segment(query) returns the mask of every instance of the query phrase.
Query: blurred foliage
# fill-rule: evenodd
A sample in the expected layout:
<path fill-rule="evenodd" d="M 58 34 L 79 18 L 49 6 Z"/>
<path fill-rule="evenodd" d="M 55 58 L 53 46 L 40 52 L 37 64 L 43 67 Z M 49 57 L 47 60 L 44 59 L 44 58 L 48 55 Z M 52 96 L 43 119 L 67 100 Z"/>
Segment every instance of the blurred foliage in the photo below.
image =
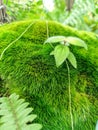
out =
<path fill-rule="evenodd" d="M 98 24 L 97 26 L 98 22 L 96 21 L 98 21 L 97 6 L 98 8 L 97 1 L 95 4 L 93 0 L 84 0 L 86 1 L 82 0 L 75 0 L 74 5 L 71 11 L 71 13 L 70 11 L 67 17 L 67 20 L 66 18 L 64 22 L 65 26 L 67 24 L 71 26 L 75 27 L 82 30 L 93 31 L 98 31 L 98 30 L 95 29 L 98 29 Z M 96 7 L 95 5 L 96 3 Z"/>
<path fill-rule="evenodd" d="M 4 0 L 5 6 L 6 4 L 7 12 L 7 13 L 9 17 L 9 21 L 23 20 L 28 19 L 44 19 L 58 21 L 64 24 L 65 25 L 69 25 L 76 28 L 80 30 L 92 31 L 96 33 L 98 33 L 98 4 L 97 0 L 75 0 L 72 8 L 71 11 L 67 11 L 67 0 L 54 0 L 54 9 L 51 11 L 47 10 L 43 4 L 44 0 L 28 0 L 27 2 L 23 2 L 19 0 Z"/>
<path fill-rule="evenodd" d="M 32 19 L 32 18 L 35 19 L 40 19 L 42 16 L 43 15 L 42 2 L 41 0 L 39 1 L 34 2 L 31 0 L 27 0 L 29 1 L 24 3 L 22 2 L 17 2 L 9 0 L 6 6 L 7 10 L 7 14 L 9 15 L 9 19 L 10 21 L 14 21 L 15 20 L 16 21 L 17 20 Z"/>
<path fill-rule="evenodd" d="M 67 14 L 66 9 L 66 5 L 65 0 L 62 0 L 58 1 L 60 0 L 55 0 L 54 5 L 54 10 L 50 12 L 47 10 L 46 11 L 47 15 L 47 19 L 49 19 L 61 22 L 62 24 L 63 22 L 64 21 L 66 17 L 66 12 Z"/>

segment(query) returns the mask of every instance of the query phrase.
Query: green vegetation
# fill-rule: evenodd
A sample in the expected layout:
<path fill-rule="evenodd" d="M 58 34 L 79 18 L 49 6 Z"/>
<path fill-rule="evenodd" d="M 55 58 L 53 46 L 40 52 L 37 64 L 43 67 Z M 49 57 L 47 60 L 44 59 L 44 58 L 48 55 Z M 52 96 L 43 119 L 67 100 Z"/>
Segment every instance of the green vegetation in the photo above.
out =
<path fill-rule="evenodd" d="M 54 55 L 55 60 L 56 64 L 57 68 L 58 67 L 64 63 L 62 62 L 66 62 L 66 66 L 68 71 L 68 88 L 69 104 L 69 109 L 70 113 L 71 125 L 72 130 L 74 130 L 73 116 L 72 109 L 72 104 L 71 89 L 70 74 L 70 69 L 68 64 L 67 61 L 68 60 L 74 68 L 77 68 L 77 63 L 76 59 L 74 55 L 70 50 L 69 48 L 71 44 L 75 46 L 84 47 L 87 51 L 87 46 L 84 41 L 80 39 L 75 37 L 72 37 L 68 36 L 70 37 L 58 36 L 52 36 L 54 37 L 49 37 L 45 42 L 45 43 L 49 43 L 51 45 L 52 45 L 51 43 L 55 43 L 59 42 L 60 44 L 61 45 L 57 45 L 55 48 L 52 46 L 54 49 L 50 54 L 50 55 Z"/>
<path fill-rule="evenodd" d="M 70 48 L 70 45 L 78 46 L 83 47 L 87 50 L 87 46 L 84 41 L 78 38 L 74 37 L 69 37 L 59 36 L 56 36 L 48 38 L 45 42 L 45 44 L 48 43 L 51 45 L 53 45 L 50 43 L 55 43 L 59 42 L 60 44 L 61 45 L 57 45 L 55 48 L 52 46 L 54 49 L 50 54 L 50 55 L 54 55 L 55 60 L 57 68 L 58 67 L 64 62 L 64 61 L 69 60 L 69 62 L 74 66 L 72 67 L 77 68 L 77 64 L 76 59 L 73 53 L 71 52 L 69 46 Z"/>
<path fill-rule="evenodd" d="M 96 0 L 59 0 L 49 0 L 47 3 L 47 4 L 52 1 L 53 1 L 54 5 L 54 6 L 53 10 L 50 11 L 45 7 L 44 2 L 45 0 L 8 0 L 0 0 L 1 1 L 3 1 L 3 4 L 6 11 L 2 10 L 2 8 L 0 8 L 0 13 L 1 11 L 0 18 L 0 22 L 7 22 L 23 20 L 34 19 L 40 19 L 58 21 L 64 24 L 65 25 L 69 25 L 76 28 L 80 30 L 92 31 L 98 34 L 98 1 Z M 48 7 L 51 7 L 51 4 L 49 4 Z M 1 2 L 0 1 L 0 6 L 2 6 Z M 6 5 L 6 9 L 5 7 Z M 2 17 L 1 15 L 2 13 Z"/>
<path fill-rule="evenodd" d="M 9 0 L 3 0 L 3 1 L 6 6 L 6 11 L 8 16 L 6 19 L 6 21 L 10 22 L 13 21 L 23 20 L 34 19 L 40 19 L 58 21 L 64 24 L 65 25 L 69 25 L 76 28 L 80 30 L 92 31 L 98 34 L 98 1 L 96 0 L 59 0 L 54 0 L 54 9 L 50 11 L 45 7 L 44 2 L 45 0 Z M 50 1 L 51 4 L 51 0 L 50 0 L 47 3 L 47 5 Z M 50 6 L 51 8 L 51 5 L 48 5 L 48 7 Z"/>
<path fill-rule="evenodd" d="M 12 94 L 14 91 L 22 97 L 26 99 L 34 109 L 34 113 L 38 115 L 35 121 L 43 125 L 43 130 L 71 130 L 71 124 L 69 111 L 68 88 L 68 78 L 67 73 L 66 64 L 61 65 L 58 69 L 55 65 L 55 61 L 53 56 L 49 55 L 52 50 L 50 44 L 42 45 L 48 37 L 55 36 L 68 36 L 77 37 L 85 41 L 88 47 L 88 51 L 84 50 L 79 47 L 73 46 L 69 49 L 73 52 L 76 57 L 78 65 L 78 69 L 74 69 L 70 64 L 71 83 L 72 105 L 73 120 L 74 126 L 74 130 L 95 130 L 96 121 L 98 120 L 98 38 L 96 34 L 89 32 L 82 31 L 78 31 L 68 26 L 64 26 L 58 22 L 39 20 L 34 21 L 29 21 L 15 22 L 11 24 L 5 25 L 0 28 L 1 33 L 0 34 L 0 55 L 6 47 L 13 41 L 23 33 L 28 26 L 32 23 L 32 25 L 17 42 L 14 42 L 4 53 L 0 61 L 0 74 L 2 79 L 5 80 L 5 88 L 8 92 L 8 94 Z M 58 43 L 53 43 L 54 48 Z"/>
<path fill-rule="evenodd" d="M 25 102 L 24 99 L 19 99 L 19 96 L 15 94 L 13 94 L 9 97 L 4 97 L 0 98 L 0 117 L 1 115 L 0 124 L 0 129 L 3 130 L 7 129 L 8 130 L 31 130 L 31 129 L 35 130 L 39 130 L 43 127 L 39 124 L 35 123 L 31 124 L 30 122 L 32 122 L 36 117 L 37 116 L 33 114 L 29 114 L 31 113 L 33 109 L 31 108 L 27 108 L 29 104 L 30 103 Z M 30 124 L 27 124 L 28 123 Z"/>
<path fill-rule="evenodd" d="M 40 129 L 42 124 L 42 130 L 98 130 L 98 0 L 0 0 L 0 130 L 10 129 L 17 130 L 29 130 L 27 129 L 34 130 L 34 126 L 36 126 L 35 130 Z M 32 106 L 34 109 L 34 113 L 38 116 L 33 123 L 35 116 L 31 110 Z M 28 104 L 25 102 L 29 102 L 29 106 L 24 104 Z M 33 125 L 38 122 L 40 124 Z"/>

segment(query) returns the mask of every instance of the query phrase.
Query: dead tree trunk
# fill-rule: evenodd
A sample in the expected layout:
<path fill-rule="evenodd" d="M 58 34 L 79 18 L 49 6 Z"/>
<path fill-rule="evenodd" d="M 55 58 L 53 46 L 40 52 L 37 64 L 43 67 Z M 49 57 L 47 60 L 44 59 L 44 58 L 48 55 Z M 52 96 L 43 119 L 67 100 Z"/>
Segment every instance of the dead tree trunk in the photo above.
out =
<path fill-rule="evenodd" d="M 3 23 L 7 22 L 7 18 L 6 7 L 3 2 L 3 0 L 0 0 L 0 22 Z"/>
<path fill-rule="evenodd" d="M 67 10 L 68 11 L 70 12 L 72 7 L 74 3 L 74 0 L 66 0 Z"/>

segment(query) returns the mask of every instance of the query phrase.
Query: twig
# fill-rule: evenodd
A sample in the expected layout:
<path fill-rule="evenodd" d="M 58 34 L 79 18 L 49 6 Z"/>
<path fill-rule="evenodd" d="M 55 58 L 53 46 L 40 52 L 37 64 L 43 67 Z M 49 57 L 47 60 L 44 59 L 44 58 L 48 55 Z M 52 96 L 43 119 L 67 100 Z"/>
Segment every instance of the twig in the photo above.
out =
<path fill-rule="evenodd" d="M 47 36 L 47 40 L 49 37 L 49 30 L 48 25 L 48 21 L 46 21 L 46 26 Z M 54 48 L 54 46 L 50 43 L 49 43 L 52 48 Z"/>
<path fill-rule="evenodd" d="M 72 104 L 71 95 L 71 91 L 70 78 L 70 70 L 69 66 L 67 62 L 67 59 L 66 62 L 68 73 L 68 81 L 69 85 L 68 83 L 69 96 L 69 106 L 70 112 L 71 122 L 71 126 L 72 130 L 74 130 L 73 121 L 72 108 Z"/>
<path fill-rule="evenodd" d="M 26 31 L 22 32 L 22 34 L 17 38 L 8 45 L 3 51 L 0 56 L 0 60 L 1 60 L 5 52 L 9 47 L 20 39 L 28 30 L 34 23 L 33 21 L 25 30 Z"/>

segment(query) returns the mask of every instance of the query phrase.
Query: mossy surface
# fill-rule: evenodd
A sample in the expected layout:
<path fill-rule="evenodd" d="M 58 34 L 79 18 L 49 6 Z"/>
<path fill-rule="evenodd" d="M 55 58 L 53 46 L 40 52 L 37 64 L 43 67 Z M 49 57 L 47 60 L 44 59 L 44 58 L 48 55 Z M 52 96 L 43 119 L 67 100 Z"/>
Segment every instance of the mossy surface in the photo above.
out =
<path fill-rule="evenodd" d="M 54 36 L 58 35 L 69 36 L 75 36 L 80 38 L 86 42 L 88 46 L 88 51 L 84 50 L 78 47 L 71 47 L 72 52 L 74 53 L 77 59 L 78 65 L 78 69 L 74 69 L 69 62 L 71 77 L 71 82 L 72 104 L 72 109 L 74 117 L 74 126 L 75 130 L 95 130 L 95 124 L 98 118 L 98 39 L 96 35 L 92 33 L 84 32 L 82 31 L 80 32 L 69 27 L 65 27 L 60 24 L 56 22 L 38 21 L 34 21 L 33 25 L 29 29 L 18 41 L 8 48 L 4 54 L 0 63 L 0 75 L 7 81 L 6 86 L 9 90 L 10 93 L 15 92 L 19 94 L 31 103 L 29 104 L 34 107 L 34 111 L 38 116 L 38 122 L 43 124 L 43 130 L 71 130 L 70 116 L 69 112 L 68 89 L 68 80 L 66 64 L 65 63 L 58 68 L 56 68 L 54 58 L 54 57 L 49 55 L 52 50 L 51 46 L 49 44 L 43 45 L 44 42 L 47 38 L 47 36 Z M 5 27 L 0 27 L 0 54 L 6 46 L 11 42 L 21 35 L 21 34 L 32 21 L 25 21 L 23 22 L 18 22 L 8 25 L 3 26 Z"/>

